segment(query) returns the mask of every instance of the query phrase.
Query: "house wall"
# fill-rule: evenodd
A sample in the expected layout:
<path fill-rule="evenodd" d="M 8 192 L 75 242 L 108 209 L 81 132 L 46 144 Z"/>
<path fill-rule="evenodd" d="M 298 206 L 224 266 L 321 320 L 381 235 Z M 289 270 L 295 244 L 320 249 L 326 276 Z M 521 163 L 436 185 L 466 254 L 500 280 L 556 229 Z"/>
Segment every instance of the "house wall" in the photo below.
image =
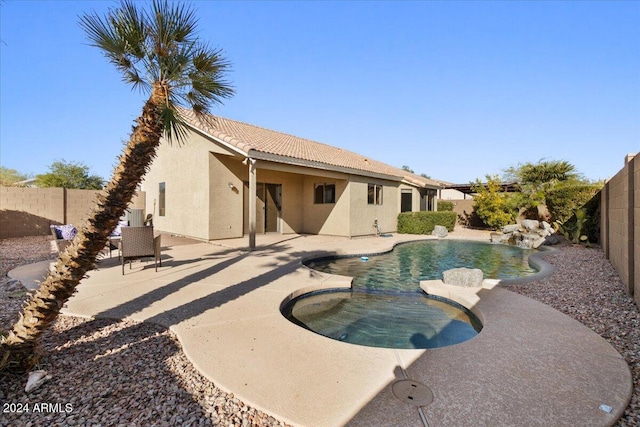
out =
<path fill-rule="evenodd" d="M 302 191 L 302 233 L 346 236 L 350 236 L 350 207 L 349 184 L 347 180 L 321 176 L 308 175 L 304 177 Z M 335 204 L 314 204 L 314 194 L 315 184 L 335 184 L 336 192 L 336 200 Z"/>
<path fill-rule="evenodd" d="M 624 167 L 612 178 L 607 181 L 601 193 L 601 242 L 605 255 L 613 265 L 627 289 L 628 293 L 634 297 L 636 304 L 640 305 L 640 243 L 640 161 L 638 155 L 634 156 L 627 156 Z"/>
<path fill-rule="evenodd" d="M 401 194 L 405 192 L 411 192 L 412 198 L 412 211 L 415 212 L 420 211 L 420 201 L 421 197 L 420 192 L 417 188 L 404 184 L 399 184 L 398 190 L 397 213 L 401 212 L 401 201 L 402 197 Z"/>
<path fill-rule="evenodd" d="M 304 186 L 304 176 L 302 175 L 267 169 L 259 168 L 256 173 L 257 181 L 268 184 L 278 184 L 282 185 L 282 228 L 281 232 L 284 234 L 299 233 L 303 228 L 303 207 L 302 194 Z"/>
<path fill-rule="evenodd" d="M 243 208 L 244 204 L 243 195 L 243 181 L 248 179 L 247 166 L 242 164 L 240 160 L 223 154 L 209 153 L 209 167 L 208 171 L 209 187 L 209 200 L 207 220 L 209 225 L 206 240 L 243 237 Z M 230 188 L 229 183 L 233 184 L 234 188 Z"/>
<path fill-rule="evenodd" d="M 220 188 L 219 192 L 212 195 L 212 204 L 211 208 L 213 225 L 220 223 L 219 215 L 226 220 L 225 224 L 233 224 L 233 235 L 226 235 L 223 230 L 212 227 L 211 239 L 215 239 L 231 237 L 240 237 L 248 232 L 248 220 L 245 216 L 248 208 L 248 194 L 243 193 L 247 190 L 244 184 L 248 179 L 248 166 L 243 164 L 239 158 L 233 158 L 226 156 L 215 155 L 214 157 L 218 160 L 220 169 L 211 170 L 211 176 L 212 188 Z M 268 169 L 269 165 L 259 160 L 256 164 L 256 179 L 258 183 L 282 185 L 282 192 L 281 233 L 288 234 L 301 232 L 302 228 L 302 200 L 301 200 L 304 177 L 300 174 Z M 229 182 L 232 182 L 239 192 L 232 191 L 235 195 L 230 198 Z M 227 211 L 223 214 L 219 214 L 221 206 Z M 226 198 L 220 196 L 227 194 Z"/>
<path fill-rule="evenodd" d="M 170 145 L 163 140 L 157 151 L 157 155 L 145 177 L 142 186 L 146 193 L 146 210 L 154 215 L 154 225 L 157 229 L 187 236 L 209 240 L 212 226 L 210 222 L 211 218 L 210 212 L 213 204 L 218 202 L 212 195 L 224 194 L 219 186 L 219 182 L 214 183 L 210 182 L 210 172 L 218 169 L 212 152 L 229 155 L 233 154 L 213 143 L 193 131 L 184 146 Z M 166 207 L 165 216 L 159 216 L 159 185 L 163 181 L 166 186 Z M 220 176 L 221 181 L 228 191 L 228 176 Z M 216 217 L 212 220 L 221 221 L 222 227 L 230 225 L 223 219 Z M 224 199 L 219 203 L 230 201 Z"/>
<path fill-rule="evenodd" d="M 382 232 L 395 232 L 397 229 L 397 217 L 400 210 L 400 187 L 398 183 L 376 179 L 356 176 L 352 176 L 350 184 L 350 201 L 351 205 L 350 226 L 350 236 L 358 236 L 375 234 L 376 230 L 373 226 L 375 220 L 378 219 L 378 224 Z M 382 205 L 368 204 L 368 184 L 376 184 L 383 185 Z"/>
<path fill-rule="evenodd" d="M 458 190 L 452 189 L 439 189 L 438 192 L 438 198 L 442 200 L 460 200 L 473 199 L 473 195 L 466 194 Z"/>
<path fill-rule="evenodd" d="M 248 232 L 247 220 L 248 198 L 245 183 L 248 179 L 248 166 L 241 163 L 244 157 L 233 153 L 193 131 L 185 147 L 171 146 L 164 142 L 160 145 L 157 155 L 143 183 L 148 211 L 153 213 L 155 226 L 159 230 L 207 240 L 241 237 Z M 400 209 L 400 188 L 411 189 L 413 210 L 420 210 L 420 194 L 416 188 L 395 182 L 266 161 L 258 160 L 255 165 L 257 183 L 282 184 L 282 199 L 281 232 L 335 235 L 348 237 L 375 234 L 373 223 L 376 218 L 383 233 L 397 231 L 397 216 Z M 314 185 L 324 183 L 336 185 L 336 202 L 332 204 L 314 204 Z M 383 185 L 383 205 L 368 205 L 368 188 L 369 183 Z M 166 213 L 164 217 L 159 216 L 159 185 L 162 181 L 166 186 Z"/>

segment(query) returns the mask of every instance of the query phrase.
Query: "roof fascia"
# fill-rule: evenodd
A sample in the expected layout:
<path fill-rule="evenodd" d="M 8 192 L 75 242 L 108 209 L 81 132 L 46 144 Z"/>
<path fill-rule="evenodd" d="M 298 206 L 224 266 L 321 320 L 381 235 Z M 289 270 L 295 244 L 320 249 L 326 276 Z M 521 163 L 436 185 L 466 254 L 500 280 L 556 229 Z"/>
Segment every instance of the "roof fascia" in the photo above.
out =
<path fill-rule="evenodd" d="M 384 174 L 366 171 L 350 168 L 330 165 L 323 163 L 303 160 L 285 156 L 262 152 L 251 149 L 248 154 L 248 156 L 255 159 L 287 164 L 292 165 L 315 169 L 337 172 L 354 175 L 393 181 L 402 182 L 402 177 Z"/>
<path fill-rule="evenodd" d="M 284 163 L 264 160 L 257 160 L 256 164 L 256 168 L 266 170 L 270 170 L 295 174 L 309 176 L 316 176 L 333 179 L 342 180 L 348 180 L 351 175 L 334 171 L 317 169 L 311 170 L 307 167 Z"/>
<path fill-rule="evenodd" d="M 442 187 L 434 185 L 426 183 L 422 184 L 417 183 L 413 181 L 409 181 L 409 180 L 403 178 L 402 183 L 411 186 L 419 188 L 432 189 L 439 189 Z"/>
<path fill-rule="evenodd" d="M 224 141 L 219 138 L 212 135 L 193 125 L 189 123 L 186 123 L 187 127 L 188 127 L 193 131 L 214 142 L 228 149 L 233 152 L 245 157 L 249 157 L 248 153 L 227 142 Z"/>

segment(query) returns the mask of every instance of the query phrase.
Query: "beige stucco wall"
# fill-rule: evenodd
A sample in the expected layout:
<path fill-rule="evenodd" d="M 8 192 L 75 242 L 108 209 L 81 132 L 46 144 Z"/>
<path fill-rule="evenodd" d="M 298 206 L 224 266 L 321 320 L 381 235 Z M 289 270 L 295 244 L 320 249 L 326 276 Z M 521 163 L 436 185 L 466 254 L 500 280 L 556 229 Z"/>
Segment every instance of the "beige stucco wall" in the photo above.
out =
<path fill-rule="evenodd" d="M 304 186 L 304 176 L 302 175 L 267 169 L 259 167 L 256 174 L 257 181 L 268 184 L 278 184 L 282 185 L 282 211 L 281 216 L 282 220 L 281 225 L 282 226 L 281 233 L 288 234 L 302 232 L 303 226 L 303 207 L 302 194 Z M 263 166 L 259 161 L 257 166 Z"/>
<path fill-rule="evenodd" d="M 452 189 L 438 189 L 438 195 L 439 199 L 444 200 L 458 200 L 473 199 L 473 195 L 466 194 L 458 190 Z"/>
<path fill-rule="evenodd" d="M 400 187 L 398 183 L 365 177 L 352 176 L 350 184 L 351 210 L 350 220 L 351 226 L 351 232 L 350 236 L 358 236 L 375 234 L 376 230 L 373 226 L 374 220 L 378 219 L 378 224 L 382 232 L 395 232 L 397 229 L 397 216 L 400 210 Z M 368 204 L 368 184 L 377 184 L 383 186 L 382 205 Z"/>
<path fill-rule="evenodd" d="M 210 240 L 210 209 L 215 201 L 211 196 L 220 192 L 219 183 L 211 183 L 210 178 L 210 172 L 215 166 L 215 160 L 211 152 L 232 153 L 210 142 L 199 134 L 192 132 L 188 141 L 182 147 L 175 144 L 171 145 L 163 140 L 157 151 L 157 155 L 145 177 L 142 187 L 146 194 L 146 205 L 148 213 L 153 213 L 155 227 L 160 230 L 202 239 Z M 160 182 L 165 182 L 166 211 L 164 216 L 159 216 L 159 186 Z M 224 182 L 225 177 L 220 177 L 228 191 L 228 179 Z M 229 223 L 221 222 L 228 227 Z"/>
<path fill-rule="evenodd" d="M 248 232 L 245 225 L 247 221 L 246 217 L 248 195 L 244 192 L 249 190 L 243 185 L 248 179 L 248 166 L 241 163 L 242 158 L 211 154 L 210 172 L 211 180 L 211 198 L 210 239 L 222 239 L 232 237 L 240 237 Z M 268 169 L 269 165 L 259 160 L 256 164 L 256 181 L 261 183 L 282 185 L 282 194 L 281 233 L 286 234 L 302 232 L 302 193 L 304 176 L 298 174 Z M 230 182 L 234 185 L 235 189 L 228 188 Z"/>
<path fill-rule="evenodd" d="M 348 181 L 344 179 L 308 175 L 304 177 L 302 192 L 302 233 L 334 235 L 341 236 L 349 236 L 350 232 L 349 228 L 350 204 Z M 315 184 L 335 184 L 336 194 L 336 200 L 335 204 L 314 204 L 314 189 Z"/>
<path fill-rule="evenodd" d="M 247 179 L 247 173 L 246 166 L 242 164 L 240 160 L 226 155 L 209 153 L 209 200 L 207 220 L 209 225 L 206 240 L 243 237 L 243 180 Z M 233 184 L 234 188 L 230 188 L 229 183 Z"/>
<path fill-rule="evenodd" d="M 247 233 L 248 189 L 245 184 L 248 179 L 248 166 L 241 163 L 244 157 L 236 154 L 196 133 L 192 133 L 185 146 L 171 146 L 163 141 L 143 183 L 143 189 L 146 193 L 147 212 L 153 212 L 155 225 L 158 230 L 209 240 L 240 237 Z M 420 207 L 420 193 L 415 187 L 395 182 L 258 160 L 255 165 L 257 183 L 282 185 L 282 208 L 280 226 L 280 233 L 301 233 L 335 235 L 348 237 L 375 234 L 373 223 L 376 218 L 383 232 L 394 232 L 397 228 L 397 216 L 400 209 L 400 188 L 411 189 L 413 210 L 418 211 Z M 332 204 L 314 204 L 314 184 L 336 184 L 336 202 Z M 383 205 L 369 205 L 367 201 L 367 187 L 369 183 L 383 185 Z M 159 185 L 163 181 L 166 186 L 166 216 L 159 217 Z"/>

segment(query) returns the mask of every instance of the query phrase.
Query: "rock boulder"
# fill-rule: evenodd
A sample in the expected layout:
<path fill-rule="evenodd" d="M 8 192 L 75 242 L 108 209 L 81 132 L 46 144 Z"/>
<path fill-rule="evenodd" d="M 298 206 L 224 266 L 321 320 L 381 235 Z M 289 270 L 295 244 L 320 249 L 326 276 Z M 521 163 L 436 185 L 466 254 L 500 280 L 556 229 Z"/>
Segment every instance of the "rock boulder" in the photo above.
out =
<path fill-rule="evenodd" d="M 481 287 L 483 280 L 483 272 L 479 269 L 473 269 L 462 267 L 443 271 L 443 283 L 463 287 Z"/>
<path fill-rule="evenodd" d="M 447 236 L 448 235 L 448 231 L 446 227 L 439 225 L 435 225 L 434 229 L 431 234 L 431 235 L 436 236 L 440 238 L 443 238 Z"/>

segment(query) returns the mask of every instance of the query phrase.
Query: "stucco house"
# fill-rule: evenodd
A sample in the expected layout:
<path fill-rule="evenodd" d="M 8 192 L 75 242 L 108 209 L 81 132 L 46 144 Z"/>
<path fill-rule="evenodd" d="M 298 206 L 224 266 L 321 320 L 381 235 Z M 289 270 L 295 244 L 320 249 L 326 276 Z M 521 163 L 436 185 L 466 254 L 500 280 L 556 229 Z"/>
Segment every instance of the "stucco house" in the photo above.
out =
<path fill-rule="evenodd" d="M 146 195 L 147 213 L 153 213 L 155 227 L 159 230 L 207 240 L 234 238 L 249 235 L 251 245 L 255 244 L 255 233 L 281 233 L 320 234 L 352 237 L 376 234 L 375 223 L 383 233 L 396 231 L 398 213 L 402 211 L 436 210 L 437 182 L 346 150 L 287 134 L 220 117 L 210 116 L 210 120 L 200 120 L 194 113 L 185 111 L 190 127 L 189 138 L 180 146 L 163 141 L 142 185 Z"/>

